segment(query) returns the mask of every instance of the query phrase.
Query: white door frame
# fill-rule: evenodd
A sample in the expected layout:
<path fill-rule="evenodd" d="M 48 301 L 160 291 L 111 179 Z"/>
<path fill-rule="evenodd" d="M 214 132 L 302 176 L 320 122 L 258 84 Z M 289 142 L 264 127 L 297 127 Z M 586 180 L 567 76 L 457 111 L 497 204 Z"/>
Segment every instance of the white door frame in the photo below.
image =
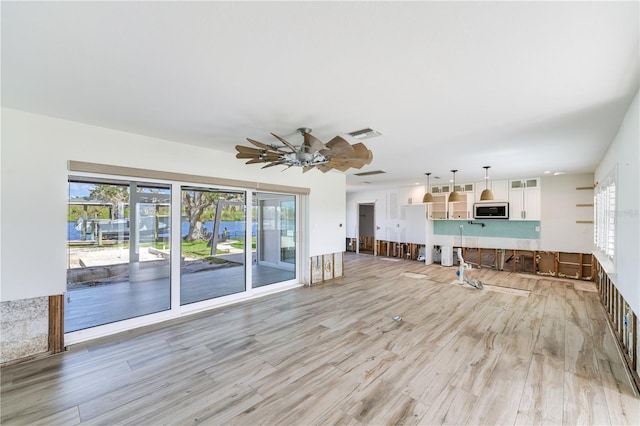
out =
<path fill-rule="evenodd" d="M 357 202 L 357 210 L 356 239 L 356 253 L 359 254 L 360 223 L 360 209 L 361 205 L 373 206 L 373 230 L 372 228 L 374 238 L 373 243 L 373 256 L 377 255 L 377 247 L 376 240 L 377 242 L 376 233 L 377 229 L 376 228 L 376 200 L 372 201 L 361 201 Z"/>

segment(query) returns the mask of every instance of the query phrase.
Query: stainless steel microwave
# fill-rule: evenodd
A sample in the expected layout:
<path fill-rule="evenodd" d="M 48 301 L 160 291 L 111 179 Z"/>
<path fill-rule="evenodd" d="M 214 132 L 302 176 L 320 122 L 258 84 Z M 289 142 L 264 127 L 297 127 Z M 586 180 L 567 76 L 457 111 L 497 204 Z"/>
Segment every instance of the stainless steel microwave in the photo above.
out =
<path fill-rule="evenodd" d="M 509 206 L 508 202 L 489 202 L 487 203 L 474 203 L 474 218 L 479 219 L 509 219 Z"/>

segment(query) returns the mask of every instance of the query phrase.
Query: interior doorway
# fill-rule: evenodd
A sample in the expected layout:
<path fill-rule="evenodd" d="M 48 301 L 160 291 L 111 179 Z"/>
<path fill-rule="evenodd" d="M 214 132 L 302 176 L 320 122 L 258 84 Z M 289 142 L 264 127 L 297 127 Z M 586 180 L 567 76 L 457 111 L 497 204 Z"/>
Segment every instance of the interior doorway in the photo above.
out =
<path fill-rule="evenodd" d="M 362 203 L 358 205 L 358 237 L 357 252 L 365 254 L 375 254 L 375 203 Z"/>

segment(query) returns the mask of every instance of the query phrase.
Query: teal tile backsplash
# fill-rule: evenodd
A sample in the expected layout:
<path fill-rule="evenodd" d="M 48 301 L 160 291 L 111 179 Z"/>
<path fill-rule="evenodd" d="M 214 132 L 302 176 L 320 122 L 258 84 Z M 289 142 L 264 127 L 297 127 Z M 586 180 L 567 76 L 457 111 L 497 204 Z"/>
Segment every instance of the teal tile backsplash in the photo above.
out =
<path fill-rule="evenodd" d="M 460 236 L 460 225 L 463 225 L 463 236 L 485 237 L 506 238 L 531 239 L 540 239 L 540 233 L 536 231 L 536 227 L 540 228 L 540 221 L 513 221 L 497 219 L 491 219 L 487 220 L 474 220 L 474 224 L 469 224 L 469 220 L 435 220 L 433 231 L 435 235 L 449 235 Z M 476 223 L 484 223 L 484 227 Z"/>

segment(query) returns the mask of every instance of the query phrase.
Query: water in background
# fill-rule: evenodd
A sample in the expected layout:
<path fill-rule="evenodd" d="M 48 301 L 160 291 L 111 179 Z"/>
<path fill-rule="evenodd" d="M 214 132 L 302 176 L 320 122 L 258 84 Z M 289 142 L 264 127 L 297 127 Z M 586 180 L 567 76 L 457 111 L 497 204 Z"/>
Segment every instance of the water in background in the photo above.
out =
<path fill-rule="evenodd" d="M 245 235 L 245 222 L 241 221 L 220 221 L 219 234 L 222 235 L 224 229 L 227 229 L 228 238 L 243 238 Z M 76 222 L 68 222 L 67 233 L 67 237 L 68 241 L 77 240 L 81 240 L 81 232 L 76 229 Z M 181 235 L 182 237 L 186 236 L 189 228 L 188 222 L 183 221 L 181 224 Z M 203 227 L 207 229 L 207 231 L 212 232 L 213 228 L 213 221 L 204 222 Z M 257 221 L 252 224 L 252 236 L 257 236 Z M 160 237 L 168 237 L 168 234 L 160 234 Z M 91 235 L 87 235 L 87 239 L 92 239 Z"/>

